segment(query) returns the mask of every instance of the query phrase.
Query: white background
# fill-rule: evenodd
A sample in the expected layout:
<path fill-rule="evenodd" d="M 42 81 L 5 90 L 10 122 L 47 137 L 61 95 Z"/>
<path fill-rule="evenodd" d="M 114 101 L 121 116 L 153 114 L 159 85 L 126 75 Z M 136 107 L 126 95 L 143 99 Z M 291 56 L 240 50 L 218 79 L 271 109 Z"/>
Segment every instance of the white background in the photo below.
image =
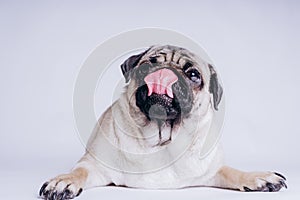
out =
<path fill-rule="evenodd" d="M 136 28 L 149 27 L 158 27 L 172 29 L 190 37 L 203 46 L 216 66 L 223 80 L 226 98 L 226 120 L 223 132 L 222 140 L 228 164 L 244 170 L 265 170 L 278 171 L 287 176 L 289 189 L 275 194 L 244 194 L 236 192 L 205 188 L 196 188 L 174 191 L 148 191 L 117 188 L 96 188 L 85 192 L 77 199 L 126 199 L 139 198 L 150 199 L 181 198 L 200 199 L 214 198 L 223 199 L 249 199 L 254 197 L 258 199 L 295 199 L 300 197 L 298 180 L 300 175 L 297 171 L 300 166 L 299 158 L 300 144 L 299 106 L 300 98 L 299 92 L 300 80 L 300 5 L 299 1 L 174 1 L 154 1 L 149 1 L 18 1 L 0 1 L 0 135 L 0 193 L 1 199 L 36 199 L 39 188 L 44 181 L 60 173 L 67 172 L 85 151 L 77 135 L 72 111 L 72 94 L 77 75 L 83 62 L 94 48 L 113 35 Z"/>

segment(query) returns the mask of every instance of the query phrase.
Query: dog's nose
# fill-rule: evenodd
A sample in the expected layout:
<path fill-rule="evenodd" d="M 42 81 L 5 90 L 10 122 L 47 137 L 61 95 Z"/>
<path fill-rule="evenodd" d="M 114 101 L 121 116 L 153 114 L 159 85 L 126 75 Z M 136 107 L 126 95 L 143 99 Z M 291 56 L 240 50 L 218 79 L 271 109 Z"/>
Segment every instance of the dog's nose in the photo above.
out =
<path fill-rule="evenodd" d="M 172 87 L 173 84 L 178 81 L 178 78 L 172 70 L 165 68 L 163 68 L 147 75 L 144 79 L 145 83 L 147 84 L 148 90 L 148 95 L 149 97 L 152 93 L 161 94 L 165 94 L 169 96 L 171 98 L 173 98 L 173 94 Z"/>

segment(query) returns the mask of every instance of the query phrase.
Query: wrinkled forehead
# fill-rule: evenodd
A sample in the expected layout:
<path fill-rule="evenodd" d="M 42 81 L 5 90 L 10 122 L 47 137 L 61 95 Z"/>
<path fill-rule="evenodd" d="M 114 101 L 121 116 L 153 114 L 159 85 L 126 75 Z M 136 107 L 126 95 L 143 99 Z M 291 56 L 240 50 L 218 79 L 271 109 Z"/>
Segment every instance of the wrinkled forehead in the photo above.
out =
<path fill-rule="evenodd" d="M 163 45 L 165 46 L 154 46 L 150 47 L 146 54 L 148 56 L 153 56 L 161 54 L 165 54 L 166 56 L 170 55 L 174 57 L 175 56 L 177 55 L 183 57 L 192 59 L 196 56 L 191 52 L 186 49 L 180 47 L 168 45 Z"/>
<path fill-rule="evenodd" d="M 178 66 L 183 68 L 186 63 L 188 62 L 192 64 L 194 68 L 197 68 L 200 72 L 204 78 L 208 80 L 210 75 L 210 71 L 208 65 L 208 63 L 206 62 L 200 57 L 194 53 L 184 48 L 179 47 L 170 45 L 167 45 L 163 46 L 154 46 L 150 47 L 143 57 L 140 62 L 154 58 L 158 59 L 158 62 L 163 63 L 172 63 Z"/>

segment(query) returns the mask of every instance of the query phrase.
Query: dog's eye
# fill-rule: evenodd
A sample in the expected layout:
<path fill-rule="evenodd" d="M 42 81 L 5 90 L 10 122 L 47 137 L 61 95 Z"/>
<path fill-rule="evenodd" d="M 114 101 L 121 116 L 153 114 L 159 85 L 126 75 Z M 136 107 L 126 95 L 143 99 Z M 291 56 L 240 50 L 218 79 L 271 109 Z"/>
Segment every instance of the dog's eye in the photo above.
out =
<path fill-rule="evenodd" d="M 199 72 L 195 69 L 190 69 L 192 70 L 187 71 L 186 74 L 190 80 L 196 83 L 201 83 L 201 76 Z"/>
<path fill-rule="evenodd" d="M 150 57 L 149 60 L 151 63 L 157 63 L 157 58 L 155 57 Z"/>

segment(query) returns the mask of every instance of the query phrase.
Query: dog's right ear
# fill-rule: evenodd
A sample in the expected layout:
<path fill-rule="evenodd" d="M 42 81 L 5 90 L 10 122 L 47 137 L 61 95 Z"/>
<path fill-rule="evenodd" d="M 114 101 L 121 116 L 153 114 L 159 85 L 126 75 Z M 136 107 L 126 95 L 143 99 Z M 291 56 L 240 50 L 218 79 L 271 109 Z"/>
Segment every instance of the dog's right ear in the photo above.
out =
<path fill-rule="evenodd" d="M 137 55 L 134 55 L 130 57 L 126 60 L 124 62 L 121 66 L 121 69 L 126 81 L 126 83 L 128 83 L 131 77 L 132 72 L 135 67 L 136 67 L 140 60 L 149 50 L 148 48 L 147 50 Z"/>
<path fill-rule="evenodd" d="M 213 100 L 212 99 L 213 106 L 216 111 L 218 110 L 218 106 L 222 98 L 223 94 L 223 89 L 218 79 L 217 74 L 213 66 L 209 64 L 208 65 L 211 74 L 210 78 L 209 87 L 209 92 L 212 94 Z"/>

